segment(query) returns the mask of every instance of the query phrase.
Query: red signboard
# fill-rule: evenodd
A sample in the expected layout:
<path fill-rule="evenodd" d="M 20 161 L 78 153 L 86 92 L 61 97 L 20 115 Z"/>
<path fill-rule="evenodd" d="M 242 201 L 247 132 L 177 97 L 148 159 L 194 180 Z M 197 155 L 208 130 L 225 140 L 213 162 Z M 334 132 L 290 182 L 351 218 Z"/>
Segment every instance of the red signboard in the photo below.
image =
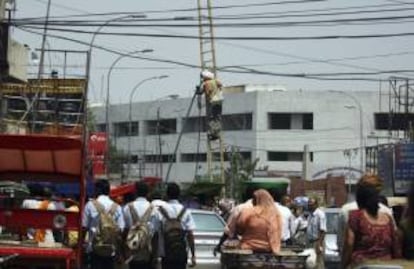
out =
<path fill-rule="evenodd" d="M 105 132 L 95 132 L 90 134 L 88 146 L 88 150 L 89 158 L 91 161 L 92 165 L 92 169 L 93 175 L 101 175 L 105 174 L 106 167 L 105 166 L 105 158 L 107 147 L 107 136 Z"/>

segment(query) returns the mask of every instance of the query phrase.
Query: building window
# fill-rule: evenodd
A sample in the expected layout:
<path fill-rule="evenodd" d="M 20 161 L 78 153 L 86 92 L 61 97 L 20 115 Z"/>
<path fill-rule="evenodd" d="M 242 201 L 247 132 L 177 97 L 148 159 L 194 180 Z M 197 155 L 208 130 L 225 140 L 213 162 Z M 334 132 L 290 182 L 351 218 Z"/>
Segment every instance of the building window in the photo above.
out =
<path fill-rule="evenodd" d="M 268 113 L 268 129 L 281 130 L 300 129 L 307 130 L 313 130 L 313 113 Z"/>
<path fill-rule="evenodd" d="M 138 131 L 138 122 L 129 122 L 119 122 L 114 124 L 114 133 L 115 137 L 135 136 L 138 136 L 139 132 Z M 131 127 L 131 132 L 130 130 Z"/>
<path fill-rule="evenodd" d="M 186 123 L 185 124 L 183 132 L 186 133 L 199 132 L 205 132 L 207 131 L 206 127 L 205 118 L 204 116 L 202 117 L 192 117 L 185 119 L 183 119 L 182 124 Z"/>
<path fill-rule="evenodd" d="M 222 118 L 222 122 L 223 130 L 228 131 L 247 130 L 251 130 L 252 128 L 252 113 L 247 113 L 245 114 L 237 114 L 223 115 Z"/>
<path fill-rule="evenodd" d="M 139 159 L 138 155 L 131 155 L 131 163 L 133 164 L 137 164 L 138 163 L 138 159 Z"/>
<path fill-rule="evenodd" d="M 281 152 L 269 151 L 271 152 L 267 152 L 267 157 L 268 161 L 277 161 L 284 162 L 286 161 L 299 162 L 303 161 L 303 152 Z M 311 151 L 310 156 L 310 161 L 313 161 L 313 154 Z"/>
<path fill-rule="evenodd" d="M 175 156 L 172 154 L 164 154 L 160 156 L 160 155 L 153 154 L 151 155 L 145 155 L 145 162 L 150 163 L 160 163 L 160 161 L 163 163 L 175 162 Z"/>
<path fill-rule="evenodd" d="M 375 122 L 375 129 L 378 130 L 407 130 L 409 125 L 409 122 L 414 122 L 414 114 L 412 113 L 376 113 L 374 114 Z"/>
<path fill-rule="evenodd" d="M 251 152 L 240 152 L 241 155 L 244 160 L 250 160 L 252 159 L 252 155 Z"/>
<path fill-rule="evenodd" d="M 106 132 L 106 124 L 97 124 L 96 127 L 96 131 L 99 132 Z"/>
<path fill-rule="evenodd" d="M 159 134 L 174 134 L 177 132 L 176 123 L 176 119 L 164 119 L 160 120 L 154 120 L 146 121 L 147 127 L 147 135 L 154 135 L 158 134 L 158 123 L 159 125 Z"/>
<path fill-rule="evenodd" d="M 207 158 L 207 157 L 206 153 L 198 153 L 200 154 L 192 153 L 188 153 L 184 154 L 181 154 L 181 162 L 206 162 Z"/>
<path fill-rule="evenodd" d="M 205 153 L 198 153 L 200 154 L 192 153 L 184 153 L 186 154 L 181 154 L 181 162 L 206 162 L 207 160 L 207 154 Z M 244 160 L 250 160 L 251 158 L 251 152 L 240 152 Z M 220 161 L 220 155 L 218 152 L 214 152 L 212 158 L 215 161 Z M 224 154 L 224 161 L 226 161 L 226 162 L 230 160 L 231 156 L 230 154 Z"/>
<path fill-rule="evenodd" d="M 307 113 L 303 114 L 303 129 L 306 130 L 313 130 L 313 113 Z"/>
<path fill-rule="evenodd" d="M 226 131 L 248 130 L 252 130 L 252 113 L 245 114 L 236 114 L 222 115 L 222 122 L 223 130 Z M 184 133 L 199 132 L 207 132 L 207 128 L 206 119 L 204 115 L 203 117 L 194 117 L 188 118 L 185 126 L 184 127 Z M 184 120 L 183 123 L 184 125 Z"/>

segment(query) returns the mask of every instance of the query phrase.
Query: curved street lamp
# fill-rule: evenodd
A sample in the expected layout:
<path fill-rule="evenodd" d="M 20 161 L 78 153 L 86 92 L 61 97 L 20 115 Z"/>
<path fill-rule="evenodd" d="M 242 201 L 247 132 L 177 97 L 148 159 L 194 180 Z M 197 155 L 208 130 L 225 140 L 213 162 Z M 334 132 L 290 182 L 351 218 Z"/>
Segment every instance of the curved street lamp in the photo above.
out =
<path fill-rule="evenodd" d="M 361 173 L 364 173 L 364 155 L 365 149 L 364 136 L 364 132 L 363 127 L 364 129 L 363 120 L 363 109 L 361 104 L 357 98 L 351 94 L 348 93 L 344 91 L 336 90 L 330 90 L 330 92 L 332 92 L 342 94 L 350 98 L 354 101 L 357 106 L 359 113 L 359 138 L 360 146 L 359 144 L 360 152 L 360 167 Z"/>
<path fill-rule="evenodd" d="M 106 92 L 105 109 L 105 125 L 107 138 L 107 142 L 106 147 L 107 145 L 106 154 L 106 160 L 105 165 L 107 178 L 109 178 L 110 150 L 110 120 L 109 116 L 110 108 L 110 80 L 111 74 L 113 69 L 120 60 L 126 57 L 129 57 L 135 54 L 140 53 L 148 53 L 154 51 L 151 49 L 143 49 L 145 50 L 140 50 L 129 52 L 131 53 L 123 54 L 119 55 L 113 62 L 110 67 L 107 74 L 107 88 Z"/>
<path fill-rule="evenodd" d="M 147 16 L 144 14 L 127 14 L 129 15 L 124 15 L 109 19 L 102 24 L 97 29 L 93 34 L 89 45 L 88 54 L 87 64 L 86 84 L 85 88 L 89 90 L 89 84 L 91 67 L 92 63 L 92 52 L 95 39 L 97 35 L 104 27 L 108 25 L 112 22 L 119 21 L 129 18 L 144 18 Z M 107 141 L 107 145 L 105 157 L 105 167 L 107 179 L 109 179 L 109 165 L 110 153 L 109 148 L 110 150 L 109 131 L 109 94 L 107 91 L 106 98 L 106 125 Z M 129 56 L 129 54 L 121 54 L 117 59 L 117 61 L 124 57 Z M 109 91 L 109 85 L 107 90 Z M 112 67 L 116 64 L 112 64 L 114 65 L 110 67 Z M 146 51 L 149 52 L 150 50 Z M 147 50 L 142 50 L 145 51 Z"/>
<path fill-rule="evenodd" d="M 155 76 L 147 78 L 137 83 L 132 90 L 130 94 L 129 101 L 129 107 L 128 120 L 129 124 L 128 129 L 128 151 L 127 156 L 128 158 L 127 175 L 128 180 L 130 176 L 131 160 L 131 144 L 132 124 L 132 100 L 135 93 L 138 88 L 143 84 L 148 81 L 152 80 L 163 79 L 169 77 L 166 75 L 163 75 L 159 76 Z M 140 168 L 139 175 L 140 179 L 142 177 L 141 170 Z"/>
<path fill-rule="evenodd" d="M 92 52 L 95 39 L 98 33 L 106 26 L 110 23 L 116 21 L 118 21 L 129 18 L 144 18 L 147 16 L 144 14 L 139 15 L 135 14 L 130 14 L 128 15 L 124 15 L 113 18 L 110 19 L 106 21 L 100 26 L 97 29 L 93 34 L 89 45 L 88 53 L 86 81 L 87 81 L 87 86 L 86 86 L 88 89 L 89 80 L 90 76 L 90 72 L 92 61 Z"/>

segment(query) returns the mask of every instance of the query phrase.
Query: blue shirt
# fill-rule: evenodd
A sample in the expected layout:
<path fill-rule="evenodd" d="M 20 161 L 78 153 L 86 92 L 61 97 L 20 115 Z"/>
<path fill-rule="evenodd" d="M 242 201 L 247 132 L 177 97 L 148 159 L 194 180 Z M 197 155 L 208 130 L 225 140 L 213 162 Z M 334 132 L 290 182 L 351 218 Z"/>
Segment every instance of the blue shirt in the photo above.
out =
<path fill-rule="evenodd" d="M 131 204 L 137 213 L 138 217 L 141 219 L 151 204 L 146 198 L 142 197 L 138 197 L 136 200 L 124 206 L 123 211 L 125 222 L 125 226 L 126 228 L 130 228 L 134 225 L 132 217 L 130 210 L 130 204 Z M 156 219 L 156 210 L 154 206 L 153 209 L 148 220 L 148 226 L 150 229 L 151 233 L 153 235 L 157 220 Z"/>
<path fill-rule="evenodd" d="M 93 203 L 93 200 L 87 202 L 83 214 L 82 222 L 82 226 L 90 230 L 93 228 L 97 228 L 99 223 L 98 211 Z M 125 228 L 125 224 L 122 211 L 122 208 L 118 205 L 113 217 L 119 229 L 122 230 Z M 107 213 L 115 202 L 105 195 L 100 195 L 96 200 L 104 207 Z"/>

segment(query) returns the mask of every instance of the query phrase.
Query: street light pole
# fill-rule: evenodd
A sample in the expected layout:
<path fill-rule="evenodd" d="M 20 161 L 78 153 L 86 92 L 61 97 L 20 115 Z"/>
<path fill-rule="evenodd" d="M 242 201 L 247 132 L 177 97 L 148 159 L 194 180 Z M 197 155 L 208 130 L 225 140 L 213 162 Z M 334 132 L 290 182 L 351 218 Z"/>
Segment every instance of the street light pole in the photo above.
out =
<path fill-rule="evenodd" d="M 106 26 L 112 22 L 118 21 L 129 18 L 144 18 L 147 16 L 144 14 L 127 14 L 129 15 L 124 15 L 113 18 L 110 19 L 106 21 L 100 26 L 97 29 L 93 34 L 89 45 L 88 54 L 88 58 L 86 70 L 86 89 L 89 89 L 90 74 L 91 70 L 92 60 L 92 52 L 95 39 L 98 33 Z M 108 111 L 109 97 L 108 99 L 109 94 L 107 92 L 106 101 L 106 126 L 107 142 L 106 140 L 107 145 L 105 157 L 105 162 L 106 176 L 108 180 L 109 178 L 109 151 L 110 147 L 109 134 Z M 125 55 L 120 55 L 123 56 L 127 56 Z"/>
<path fill-rule="evenodd" d="M 111 134 L 110 125 L 110 120 L 109 116 L 110 112 L 110 80 L 111 74 L 113 69 L 120 60 L 126 57 L 128 57 L 138 53 L 146 53 L 154 51 L 151 49 L 143 49 L 145 50 L 140 50 L 131 52 L 126 54 L 119 55 L 114 61 L 111 65 L 108 71 L 107 76 L 107 88 L 106 92 L 105 109 L 105 119 L 107 142 L 106 147 L 107 145 L 106 152 L 106 158 L 105 162 L 106 166 L 105 165 L 107 179 L 109 177 L 110 155 L 110 132 Z"/>
<path fill-rule="evenodd" d="M 158 156 L 159 174 L 160 178 L 162 178 L 163 171 L 162 166 L 162 145 L 160 125 L 160 106 L 158 106 L 157 109 L 157 129 L 158 143 L 159 149 Z"/>
<path fill-rule="evenodd" d="M 358 108 L 359 112 L 359 134 L 360 146 L 359 144 L 360 152 L 360 167 L 361 173 L 364 173 L 364 159 L 365 147 L 364 136 L 363 113 L 363 109 L 361 104 L 357 98 L 351 94 L 348 93 L 344 91 L 339 91 L 333 90 L 330 92 L 334 92 L 342 94 L 352 99 L 356 104 Z"/>
<path fill-rule="evenodd" d="M 132 124 L 132 100 L 135 93 L 138 88 L 143 84 L 148 81 L 158 79 L 163 79 L 169 77 L 166 75 L 163 75 L 159 76 L 155 76 L 147 78 L 141 81 L 135 85 L 130 94 L 129 99 L 129 108 L 128 119 L 129 123 L 128 128 L 128 152 L 127 154 L 128 158 L 127 175 L 128 180 L 130 176 L 131 158 L 131 144 Z M 141 169 L 139 171 L 139 175 L 140 179 L 142 178 Z"/>
<path fill-rule="evenodd" d="M 87 75 L 86 73 L 87 88 L 88 88 L 90 76 L 90 71 L 92 63 L 92 52 L 95 39 L 98 33 L 106 26 L 110 23 L 112 22 L 121 20 L 129 18 L 137 18 L 137 17 L 141 18 L 145 18 L 147 16 L 145 15 L 136 15 L 130 14 L 128 15 L 124 15 L 109 19 L 100 26 L 97 29 L 93 34 L 89 45 L 88 53 L 89 57 L 89 61 L 87 63 Z"/>
<path fill-rule="evenodd" d="M 161 111 L 159 102 L 163 100 L 169 99 L 173 99 L 174 100 L 180 97 L 179 96 L 178 94 L 168 94 L 170 95 L 163 96 L 156 99 L 152 102 L 157 102 L 157 124 L 156 129 L 158 137 L 158 141 L 160 148 L 158 149 L 159 154 L 162 154 L 162 148 L 161 150 L 162 145 L 160 129 L 161 128 L 160 119 L 161 121 L 160 115 Z M 163 166 L 161 161 L 163 156 L 159 155 L 158 161 L 159 165 L 159 175 L 158 174 L 155 176 L 160 176 L 162 179 L 163 173 Z M 150 108 L 146 110 L 145 119 L 149 116 L 148 115 L 151 110 L 151 108 Z M 144 137 L 144 152 L 146 148 L 146 134 Z M 150 107 L 155 107 L 153 106 L 152 106 Z"/>

